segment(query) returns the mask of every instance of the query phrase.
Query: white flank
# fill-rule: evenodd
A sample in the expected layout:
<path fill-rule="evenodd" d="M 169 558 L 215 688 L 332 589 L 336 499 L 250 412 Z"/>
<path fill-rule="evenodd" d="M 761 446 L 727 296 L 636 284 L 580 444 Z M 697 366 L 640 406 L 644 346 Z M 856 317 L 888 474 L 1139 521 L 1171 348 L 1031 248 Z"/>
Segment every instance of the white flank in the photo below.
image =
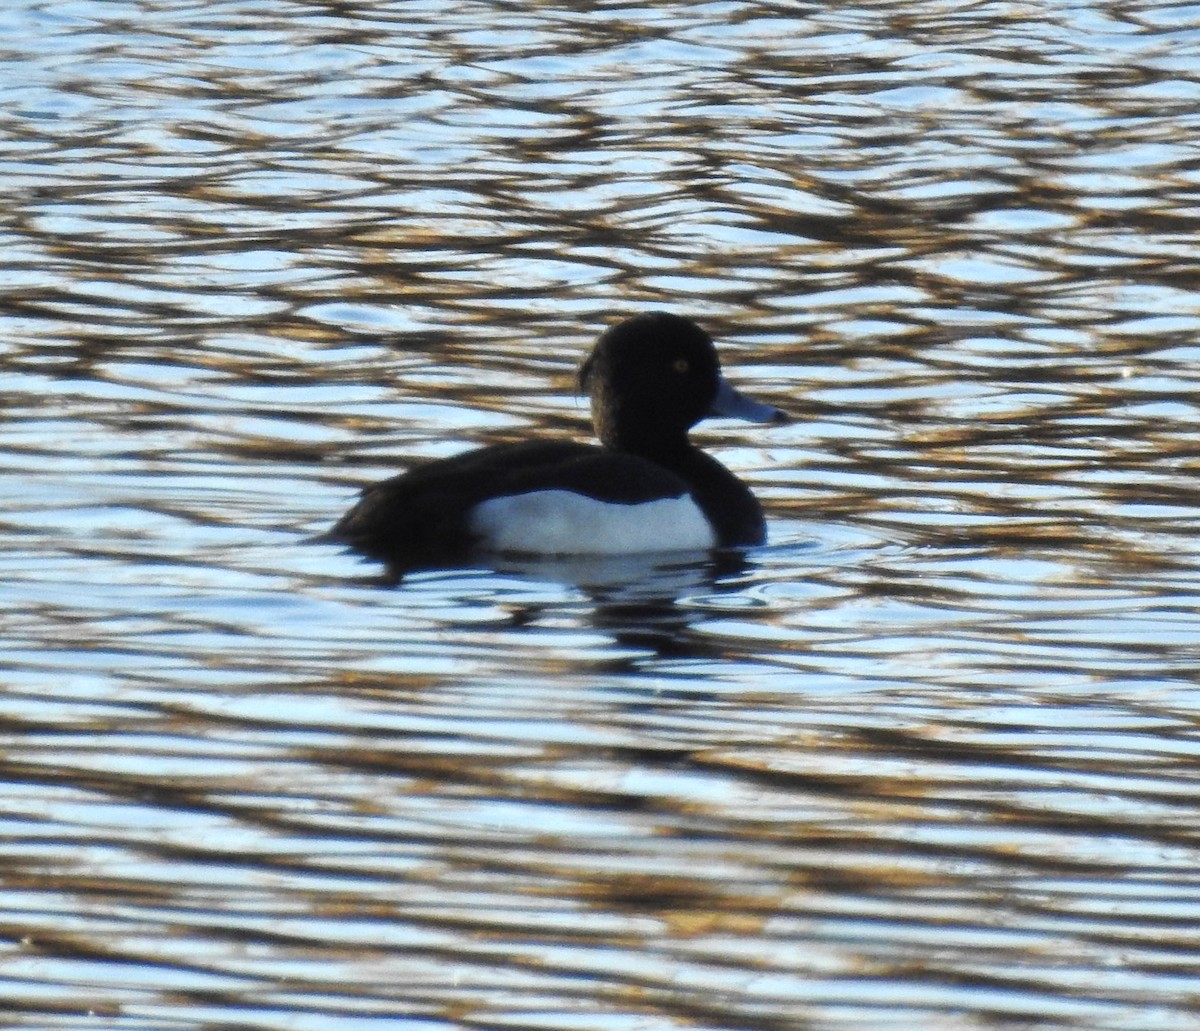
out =
<path fill-rule="evenodd" d="M 545 490 L 487 500 L 474 508 L 469 519 L 470 530 L 480 538 L 482 548 L 492 551 L 551 555 L 592 554 L 621 554 L 713 549 L 716 543 L 714 532 L 698 506 L 688 495 L 637 504 L 607 503 L 566 490 Z"/>

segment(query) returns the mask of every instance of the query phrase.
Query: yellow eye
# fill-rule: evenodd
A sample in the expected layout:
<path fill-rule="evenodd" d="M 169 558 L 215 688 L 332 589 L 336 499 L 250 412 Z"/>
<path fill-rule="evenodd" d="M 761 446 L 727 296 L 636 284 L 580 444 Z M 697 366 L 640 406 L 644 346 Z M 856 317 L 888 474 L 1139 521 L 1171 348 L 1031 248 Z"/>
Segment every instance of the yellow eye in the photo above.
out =
<path fill-rule="evenodd" d="M 680 357 L 673 362 L 673 369 L 679 373 L 686 373 L 689 371 L 690 367 L 688 360 Z"/>

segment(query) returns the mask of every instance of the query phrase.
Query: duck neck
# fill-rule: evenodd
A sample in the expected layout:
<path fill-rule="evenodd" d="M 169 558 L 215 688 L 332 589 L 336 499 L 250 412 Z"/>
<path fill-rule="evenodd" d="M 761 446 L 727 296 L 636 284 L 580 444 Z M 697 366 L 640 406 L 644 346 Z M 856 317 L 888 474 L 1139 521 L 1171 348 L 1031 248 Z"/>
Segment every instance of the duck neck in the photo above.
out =
<path fill-rule="evenodd" d="M 663 435 L 661 431 L 652 433 L 639 433 L 634 430 L 605 435 L 602 439 L 604 444 L 609 448 L 648 459 L 669 468 L 683 463 L 695 450 L 684 433 L 673 435 Z"/>

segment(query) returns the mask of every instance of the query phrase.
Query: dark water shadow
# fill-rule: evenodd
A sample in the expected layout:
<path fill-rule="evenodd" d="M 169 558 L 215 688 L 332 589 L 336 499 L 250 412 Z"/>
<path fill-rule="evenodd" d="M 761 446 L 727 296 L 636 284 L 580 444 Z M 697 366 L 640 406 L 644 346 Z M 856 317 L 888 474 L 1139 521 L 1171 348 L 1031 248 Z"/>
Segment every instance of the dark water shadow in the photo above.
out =
<path fill-rule="evenodd" d="M 709 553 L 677 552 L 595 556 L 549 556 L 497 555 L 477 563 L 434 569 L 387 565 L 381 574 L 365 582 L 386 588 L 400 588 L 414 575 L 459 569 L 472 569 L 537 584 L 551 584 L 577 590 L 585 601 L 585 623 L 623 647 L 615 653 L 620 657 L 628 647 L 661 659 L 708 658 L 715 654 L 713 645 L 687 631 L 702 615 L 686 601 L 696 596 L 737 591 L 740 578 L 754 565 L 753 556 L 742 549 L 726 549 Z M 561 602 L 527 599 L 511 605 L 511 628 L 534 627 L 561 607 Z M 615 666 L 625 666 L 626 658 L 613 658 Z"/>

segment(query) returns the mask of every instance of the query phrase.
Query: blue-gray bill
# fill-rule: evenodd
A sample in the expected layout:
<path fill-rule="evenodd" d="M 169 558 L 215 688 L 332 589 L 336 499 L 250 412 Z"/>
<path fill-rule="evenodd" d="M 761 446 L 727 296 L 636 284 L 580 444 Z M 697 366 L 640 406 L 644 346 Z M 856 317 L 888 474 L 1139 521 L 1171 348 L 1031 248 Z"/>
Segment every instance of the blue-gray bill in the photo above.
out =
<path fill-rule="evenodd" d="M 756 423 L 779 423 L 788 421 L 787 413 L 773 406 L 752 400 L 739 392 L 723 376 L 718 379 L 718 390 L 708 414 L 710 416 L 735 418 Z"/>

